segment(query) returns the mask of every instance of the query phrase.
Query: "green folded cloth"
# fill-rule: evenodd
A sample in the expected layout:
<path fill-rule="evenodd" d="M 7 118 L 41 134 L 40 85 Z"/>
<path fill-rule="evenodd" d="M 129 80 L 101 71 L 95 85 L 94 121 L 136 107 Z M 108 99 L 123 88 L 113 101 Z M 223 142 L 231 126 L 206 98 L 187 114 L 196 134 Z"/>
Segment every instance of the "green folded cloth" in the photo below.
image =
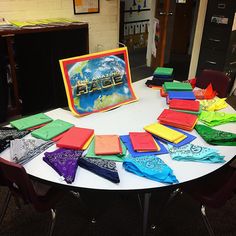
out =
<path fill-rule="evenodd" d="M 195 111 L 185 110 L 175 109 L 171 108 L 170 110 L 172 110 L 180 112 L 184 112 L 185 113 L 197 115 L 197 116 L 201 114 L 202 110 L 200 107 L 199 111 Z"/>
<path fill-rule="evenodd" d="M 215 126 L 231 122 L 236 122 L 236 112 L 235 114 L 231 114 L 222 112 L 206 111 L 202 111 L 199 117 L 199 120 L 206 124 L 206 125 L 211 126 Z"/>
<path fill-rule="evenodd" d="M 208 143 L 212 145 L 231 146 L 236 146 L 236 134 L 228 132 L 217 130 L 211 128 L 204 125 L 198 124 L 194 126 L 199 135 Z"/>
<path fill-rule="evenodd" d="M 163 88 L 164 86 L 165 91 L 192 91 L 192 85 L 191 87 L 190 83 L 173 82 L 172 82 L 164 82 Z"/>
<path fill-rule="evenodd" d="M 114 155 L 96 155 L 94 151 L 95 142 L 94 139 L 93 139 L 88 149 L 86 156 L 86 158 L 98 158 L 106 160 L 110 160 L 119 162 L 123 162 L 124 161 L 124 157 L 125 157 L 127 149 L 126 148 L 122 141 L 120 141 L 121 143 L 122 150 L 122 154 Z"/>
<path fill-rule="evenodd" d="M 171 76 L 173 72 L 173 68 L 161 67 L 157 67 L 154 72 L 154 75 L 158 75 Z"/>
<path fill-rule="evenodd" d="M 53 138 L 66 131 L 72 127 L 74 126 L 74 125 L 68 122 L 58 119 L 57 119 L 46 125 L 41 128 L 40 128 L 36 130 L 31 133 L 34 137 L 42 139 L 47 141 Z"/>
<path fill-rule="evenodd" d="M 28 128 L 29 128 L 46 123 L 51 122 L 53 119 L 43 113 L 40 113 L 33 115 L 23 118 L 10 122 L 11 126 L 15 127 L 19 130 L 24 130 Z"/>

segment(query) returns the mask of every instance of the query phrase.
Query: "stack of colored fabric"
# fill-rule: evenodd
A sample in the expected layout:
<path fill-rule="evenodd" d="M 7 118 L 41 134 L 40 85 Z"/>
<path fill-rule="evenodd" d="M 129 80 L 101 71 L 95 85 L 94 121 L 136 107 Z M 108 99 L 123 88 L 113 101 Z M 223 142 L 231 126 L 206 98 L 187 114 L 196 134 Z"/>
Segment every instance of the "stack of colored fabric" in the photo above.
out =
<path fill-rule="evenodd" d="M 163 83 L 168 81 L 169 82 L 173 81 L 173 68 L 161 67 L 157 67 L 154 72 L 152 80 L 147 80 L 146 85 L 149 87 L 157 86 L 160 87 L 164 84 Z"/>
<path fill-rule="evenodd" d="M 166 93 L 167 93 L 166 100 L 167 104 L 168 104 L 170 100 L 174 99 L 191 100 L 195 100 L 196 98 L 192 90 L 192 86 L 188 83 L 172 82 L 166 82 L 163 84 L 163 88 Z"/>
<path fill-rule="evenodd" d="M 125 145 L 120 140 L 119 136 L 115 135 L 95 135 L 95 137 L 92 141 L 87 151 L 86 156 L 88 158 L 97 158 L 105 160 L 109 160 L 122 162 L 127 150 L 126 149 Z"/>
<path fill-rule="evenodd" d="M 92 129 L 76 127 L 73 127 L 67 131 L 57 142 L 56 145 L 61 148 L 68 148 L 78 150 L 83 150 L 87 149 L 87 148 L 91 142 L 94 136 L 94 130 Z"/>
<path fill-rule="evenodd" d="M 120 138 L 127 148 L 129 152 L 129 154 L 133 157 L 137 157 L 151 155 L 157 155 L 164 154 L 168 153 L 168 152 L 164 145 L 156 138 L 152 138 L 154 141 L 156 146 L 156 150 L 146 150 L 148 149 L 141 151 L 137 150 L 133 145 L 130 135 L 121 135 Z M 138 142 L 141 142 L 142 139 L 139 139 L 138 137 Z M 144 145 L 146 145 L 145 142 Z M 149 135 L 151 135 L 150 133 Z"/>
<path fill-rule="evenodd" d="M 201 109 L 200 102 L 195 100 L 189 100 L 175 99 L 171 99 L 169 103 L 169 108 L 176 111 L 188 113 L 198 115 L 201 113 Z"/>
<path fill-rule="evenodd" d="M 179 147 L 188 143 L 189 143 L 195 139 L 196 137 L 188 133 L 178 129 L 171 127 L 166 126 L 159 123 L 154 123 L 144 127 L 144 131 L 145 130 L 150 133 L 159 140 L 165 143 L 168 143 L 173 145 L 174 146 Z"/>
<path fill-rule="evenodd" d="M 191 131 L 194 127 L 197 122 L 198 118 L 198 116 L 193 114 L 190 114 L 182 112 L 166 109 L 164 109 L 162 113 L 159 115 L 158 119 L 161 124 L 168 125 L 186 130 Z"/>

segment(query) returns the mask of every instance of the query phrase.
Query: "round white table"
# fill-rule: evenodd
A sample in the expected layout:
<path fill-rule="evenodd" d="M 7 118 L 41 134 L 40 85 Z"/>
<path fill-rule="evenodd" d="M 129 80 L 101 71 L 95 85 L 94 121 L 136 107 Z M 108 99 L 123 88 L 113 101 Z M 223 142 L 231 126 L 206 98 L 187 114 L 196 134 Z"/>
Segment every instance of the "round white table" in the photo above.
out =
<path fill-rule="evenodd" d="M 74 124 L 75 126 L 94 129 L 96 134 L 114 134 L 123 135 L 127 134 L 131 131 L 143 131 L 143 126 L 156 122 L 157 118 L 164 108 L 168 108 L 165 98 L 161 97 L 159 90 L 150 89 L 145 85 L 146 79 L 133 83 L 134 90 L 139 99 L 138 101 L 124 105 L 115 109 L 106 112 L 96 113 L 83 117 L 76 117 L 69 111 L 60 108 L 44 113 L 54 119 L 61 119 Z M 144 190 L 148 194 L 154 189 L 171 185 L 161 183 L 147 179 L 125 171 L 121 162 L 117 162 L 117 167 L 120 179 L 120 183 L 116 184 L 94 174 L 82 168 L 78 167 L 75 179 L 72 184 L 68 184 L 47 164 L 42 159 L 43 153 L 24 165 L 28 174 L 44 182 L 45 181 L 74 189 L 75 188 L 81 188 L 97 190 L 129 191 L 136 190 L 140 191 Z M 214 164 L 195 162 L 185 162 L 172 160 L 169 154 L 161 155 L 158 156 L 172 169 L 180 184 L 202 177 L 218 169 L 231 160 L 236 155 L 236 146 L 213 146 L 218 149 L 221 155 L 225 156 L 225 163 Z M 228 123 L 228 124 L 217 126 L 217 129 L 232 132 L 236 132 L 236 123 Z M 190 133 L 198 137 L 191 143 L 203 146 L 209 146 L 194 130 Z M 146 195 L 145 198 L 147 206 L 145 207 L 144 218 L 146 222 L 145 213 L 147 217 L 148 206 L 148 202 L 150 195 Z M 10 160 L 9 150 L 6 150 L 0 155 L 4 158 Z M 230 106 L 222 111 L 236 113 Z M 52 151 L 58 148 L 54 145 L 46 151 Z M 28 137 L 32 137 L 29 133 Z"/>

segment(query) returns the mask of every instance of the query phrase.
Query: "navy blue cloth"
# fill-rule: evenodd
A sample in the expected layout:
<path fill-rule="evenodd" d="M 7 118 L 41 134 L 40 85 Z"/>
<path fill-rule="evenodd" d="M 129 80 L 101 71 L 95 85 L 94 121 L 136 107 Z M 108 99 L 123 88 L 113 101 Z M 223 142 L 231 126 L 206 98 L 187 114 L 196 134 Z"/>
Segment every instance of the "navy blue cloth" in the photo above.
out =
<path fill-rule="evenodd" d="M 84 158 L 79 157 L 81 158 L 78 158 L 78 165 L 83 168 L 96 174 L 114 183 L 119 183 L 120 181 L 118 173 L 116 168 L 116 164 L 114 161 L 94 158 L 88 158 L 82 157 Z"/>

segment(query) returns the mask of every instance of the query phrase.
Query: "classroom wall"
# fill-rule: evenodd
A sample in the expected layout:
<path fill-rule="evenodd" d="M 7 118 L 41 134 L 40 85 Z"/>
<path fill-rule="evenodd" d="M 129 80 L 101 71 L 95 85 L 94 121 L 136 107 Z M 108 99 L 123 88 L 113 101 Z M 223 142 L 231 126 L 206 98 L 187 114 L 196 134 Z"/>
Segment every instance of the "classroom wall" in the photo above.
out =
<path fill-rule="evenodd" d="M 112 49 L 118 47 L 118 35 L 119 31 L 118 27 L 119 15 L 119 7 L 118 0 L 100 0 L 100 13 L 88 14 L 74 15 L 73 4 L 73 0 L 0 0 L 0 17 L 5 17 L 9 20 L 27 20 L 31 19 L 54 18 L 58 17 L 73 18 L 90 23 L 89 24 L 89 32 L 90 52 L 103 51 L 101 50 Z"/>

